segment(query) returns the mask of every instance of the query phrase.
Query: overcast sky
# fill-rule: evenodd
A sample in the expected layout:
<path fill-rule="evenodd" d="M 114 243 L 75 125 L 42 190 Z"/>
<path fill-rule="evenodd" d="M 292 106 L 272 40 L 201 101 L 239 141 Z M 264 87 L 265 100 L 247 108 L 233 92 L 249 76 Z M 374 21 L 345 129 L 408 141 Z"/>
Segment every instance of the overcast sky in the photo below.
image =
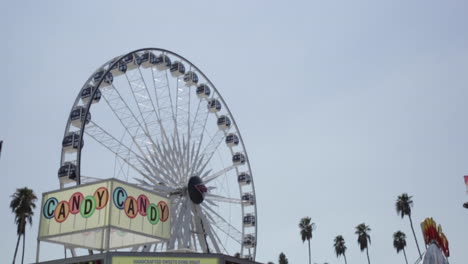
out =
<path fill-rule="evenodd" d="M 1 60 L 0 139 L 5 141 L 0 162 L 1 223 L 0 257 L 11 261 L 16 241 L 14 217 L 8 208 L 11 194 L 19 187 L 29 186 L 38 194 L 58 188 L 57 171 L 60 160 L 61 140 L 70 109 L 81 86 L 93 71 L 110 58 L 143 47 L 157 47 L 172 50 L 191 60 L 212 80 L 230 107 L 246 144 L 256 185 L 259 219 L 258 262 L 277 261 L 279 252 L 284 252 L 293 264 L 307 262 L 307 243 L 302 243 L 297 225 L 301 217 L 310 216 L 317 226 L 311 242 L 312 262 L 345 263 L 335 256 L 332 245 L 335 235 L 343 234 L 348 248 L 348 263 L 365 263 L 366 257 L 359 250 L 353 228 L 364 221 L 372 228 L 369 252 L 372 263 L 389 264 L 404 263 L 403 254 L 397 254 L 392 245 L 392 234 L 399 229 L 407 234 L 407 255 L 411 264 L 418 256 L 408 219 L 399 218 L 394 207 L 396 197 L 405 191 L 414 196 L 413 219 L 419 242 L 423 244 L 419 223 L 431 215 L 443 228 L 450 243 L 450 263 L 465 263 L 468 258 L 468 210 L 461 207 L 468 199 L 462 176 L 468 173 L 468 1 L 455 1 L 157 1 L 1 1 L 0 6 Z M 39 210 L 36 210 L 33 227 L 27 229 L 27 262 L 34 262 Z M 63 250 L 51 247 L 40 254 L 45 258 L 61 258 Z"/>

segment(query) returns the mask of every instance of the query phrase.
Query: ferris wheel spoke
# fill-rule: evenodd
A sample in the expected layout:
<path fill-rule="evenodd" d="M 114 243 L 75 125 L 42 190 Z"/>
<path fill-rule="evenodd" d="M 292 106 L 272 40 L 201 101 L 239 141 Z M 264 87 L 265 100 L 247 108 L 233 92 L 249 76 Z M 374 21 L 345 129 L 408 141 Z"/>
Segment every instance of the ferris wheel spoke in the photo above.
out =
<path fill-rule="evenodd" d="M 179 223 L 179 227 L 177 230 L 173 230 L 176 232 L 171 234 L 173 235 L 171 236 L 175 236 L 174 244 L 173 247 L 174 249 L 178 249 L 182 247 L 182 243 L 184 235 L 184 227 L 185 229 L 184 222 L 185 218 L 183 212 L 184 212 L 185 202 L 184 203 L 181 207 L 181 209 L 178 214 L 178 216 L 180 219 Z"/>
<path fill-rule="evenodd" d="M 203 205 L 202 206 L 206 211 L 207 215 L 209 215 L 212 222 L 214 226 L 215 226 L 221 231 L 240 244 L 242 243 L 242 232 L 240 231 L 226 220 L 220 215 L 211 208 L 209 206 Z"/>
<path fill-rule="evenodd" d="M 175 221 L 171 228 L 171 234 L 172 234 L 168 242 L 168 246 L 167 244 L 168 249 L 175 249 L 175 244 L 179 238 L 180 234 L 181 223 L 182 217 L 177 217 L 175 220 Z M 172 213 L 172 215 L 179 215 L 179 214 L 182 209 L 184 203 L 177 203 L 173 202 L 172 204 L 175 204 L 175 206 L 173 206 L 174 210 Z"/>
<path fill-rule="evenodd" d="M 185 209 L 185 214 L 184 233 L 184 247 L 186 248 L 190 248 L 190 244 L 191 228 L 192 216 L 192 212 L 189 203 L 191 203 L 191 202 L 188 198 L 187 200 L 187 205 Z"/>
<path fill-rule="evenodd" d="M 204 202 L 206 202 L 208 206 L 217 207 L 219 207 L 218 204 L 213 201 L 209 200 L 210 199 L 205 199 Z"/>
<path fill-rule="evenodd" d="M 239 199 L 227 197 L 222 196 L 208 193 L 205 195 L 205 199 L 207 199 L 213 201 L 228 203 L 236 204 L 240 204 L 243 202 Z"/>
<path fill-rule="evenodd" d="M 197 235 L 195 231 L 196 229 L 195 230 L 194 220 L 193 222 L 194 217 L 192 217 L 191 226 L 191 239 L 194 251 L 198 251 L 197 239 Z"/>
<path fill-rule="evenodd" d="M 200 207 L 196 205 L 192 204 L 191 206 L 193 214 L 193 220 L 195 227 L 195 229 L 199 244 L 203 250 L 203 252 L 210 252 L 209 247 L 207 239 L 207 235 L 203 225 L 203 222 L 201 216 L 199 212 L 200 211 Z"/>
<path fill-rule="evenodd" d="M 206 184 L 212 181 L 213 180 L 217 179 L 219 177 L 224 175 L 228 172 L 235 168 L 235 166 L 233 165 L 231 165 L 215 173 L 208 176 L 202 177 L 203 182 Z"/>
<path fill-rule="evenodd" d="M 169 167 L 164 163 L 156 156 L 158 155 L 151 155 L 150 158 L 151 159 L 153 163 L 152 164 L 154 171 L 162 177 L 163 179 L 161 182 L 168 184 L 172 184 L 175 185 L 177 184 L 175 180 L 171 177 L 170 176 L 170 172 L 169 168 L 171 168 L 170 164 Z M 151 145 L 154 146 L 156 145 Z"/>
<path fill-rule="evenodd" d="M 188 158 L 188 166 L 191 167 L 188 174 L 192 174 L 194 172 L 195 166 L 194 166 L 198 156 L 200 154 L 200 150 L 202 145 L 204 132 L 208 117 L 209 110 L 206 107 L 204 111 L 199 108 L 203 99 L 200 99 L 194 119 L 191 127 L 190 136 L 191 137 L 189 142 L 193 142 L 192 144 L 191 151 Z"/>
<path fill-rule="evenodd" d="M 172 138 L 172 144 L 163 144 L 161 149 L 157 146 L 159 154 L 160 153 L 162 153 L 159 160 L 161 161 L 161 166 L 163 166 L 170 174 L 171 181 L 178 183 L 180 178 L 180 165 L 178 161 L 178 157 L 179 157 L 177 146 L 175 146 L 176 142 L 174 138 Z"/>
<path fill-rule="evenodd" d="M 189 141 L 189 139 L 188 138 L 186 142 L 184 139 L 182 146 L 183 147 L 182 156 L 182 174 L 181 181 L 183 182 L 187 182 L 188 180 L 192 175 L 190 175 L 190 157 L 191 149 Z"/>
<path fill-rule="evenodd" d="M 140 119 L 145 128 L 152 143 L 153 144 L 155 139 L 160 138 L 160 134 L 161 130 L 159 126 L 159 118 L 156 109 L 142 73 L 139 67 L 138 70 L 128 71 L 125 74 L 129 87 L 134 99 L 140 114 Z"/>
<path fill-rule="evenodd" d="M 182 210 L 180 211 L 178 215 L 181 219 L 179 232 L 178 233 L 177 248 L 184 248 L 186 247 L 185 234 L 187 230 L 187 218 L 186 213 L 188 209 L 188 199 L 186 199 L 183 204 L 182 206 Z"/>
<path fill-rule="evenodd" d="M 189 156 L 187 161 L 188 173 L 186 174 L 190 174 L 191 170 L 192 170 L 191 167 L 193 162 L 193 158 L 195 154 L 195 150 L 196 146 L 195 147 L 195 143 L 194 141 L 191 145 L 190 150 L 188 154 Z M 190 143 L 191 142 L 187 143 L 190 144 Z"/>
<path fill-rule="evenodd" d="M 224 137 L 225 136 L 223 131 L 219 130 L 218 130 L 214 136 L 213 136 L 208 144 L 205 148 L 200 156 L 196 165 L 195 166 L 195 171 L 203 171 L 208 164 L 215 152 L 218 148 Z"/>
<path fill-rule="evenodd" d="M 201 180 L 202 179 L 208 176 L 212 171 L 212 169 L 208 169 L 207 171 L 203 172 L 204 173 L 200 175 Z"/>
<path fill-rule="evenodd" d="M 209 223 L 210 227 L 209 227 L 211 232 L 213 236 L 213 237 L 219 246 L 217 247 L 221 246 L 223 251 L 222 252 L 220 251 L 219 253 L 226 253 L 226 255 L 228 251 L 227 250 L 224 246 L 224 245 L 219 236 L 217 232 L 216 233 L 212 227 L 211 223 Z"/>
<path fill-rule="evenodd" d="M 190 129 L 190 86 L 188 86 L 184 83 L 183 76 L 177 78 L 176 99 L 176 124 L 178 133 L 181 137 L 188 136 Z"/>
<path fill-rule="evenodd" d="M 145 162 L 144 160 L 140 160 L 140 163 L 144 170 L 148 173 L 148 174 L 144 177 L 155 184 L 159 184 L 162 183 L 167 185 L 171 184 L 169 183 L 175 184 L 167 174 L 159 168 L 153 164 L 149 162 Z"/>
<path fill-rule="evenodd" d="M 140 186 L 146 189 L 154 190 L 155 191 L 165 194 L 169 194 L 175 192 L 176 190 L 175 188 L 165 185 L 160 184 L 162 183 L 155 184 L 147 182 L 146 181 L 141 179 L 136 178 L 134 179 L 138 182 L 137 186 Z"/>
<path fill-rule="evenodd" d="M 204 134 L 202 134 L 198 143 L 197 144 L 196 151 L 194 150 L 190 158 L 190 167 L 191 167 L 189 175 L 190 174 L 194 174 L 196 170 L 197 165 L 199 161 L 200 154 L 203 138 L 204 138 Z"/>
<path fill-rule="evenodd" d="M 121 178 L 120 176 L 121 174 L 123 179 L 124 177 L 126 181 L 128 181 L 129 171 L 128 173 L 130 166 L 129 167 L 128 163 L 124 162 L 118 155 L 115 155 L 114 170 L 113 177 L 116 178 Z"/>
<path fill-rule="evenodd" d="M 92 138 L 97 142 L 106 148 L 138 172 L 143 176 L 146 177 L 148 176 L 141 167 L 142 163 L 146 159 L 140 156 L 133 151 L 128 147 L 113 136 L 98 125 L 91 120 L 84 132 Z"/>
<path fill-rule="evenodd" d="M 200 220 L 201 223 L 205 234 L 211 241 L 216 253 L 222 253 L 219 247 L 218 243 L 214 234 L 212 230 L 211 225 L 207 218 L 199 206 L 194 206 L 199 208 L 197 209 L 199 210 L 195 210 L 195 212 Z"/>
<path fill-rule="evenodd" d="M 190 159 L 190 163 L 194 169 L 199 156 L 203 140 L 209 112 L 207 108 L 205 108 L 205 112 L 201 111 L 203 113 L 199 115 L 198 116 L 198 111 L 197 109 L 197 114 L 195 118 L 194 119 L 194 123 L 192 126 L 193 131 L 192 132 L 193 135 L 196 140 L 194 140 L 194 144 L 197 143 L 196 153 L 195 150 L 191 155 Z M 200 99 L 200 104 L 201 102 L 204 99 Z"/>
<path fill-rule="evenodd" d="M 163 162 L 163 166 L 169 171 L 172 178 L 172 181 L 177 182 L 178 168 L 177 159 L 175 155 L 175 151 L 173 147 L 170 145 L 167 146 L 163 145 L 162 152 L 164 153 L 162 157 L 161 155 L 161 159 Z"/>
<path fill-rule="evenodd" d="M 193 138 L 198 139 L 200 138 L 204 131 L 209 113 L 208 108 L 206 107 L 202 107 L 202 102 L 206 102 L 207 101 L 203 99 L 199 99 L 198 105 L 197 108 L 193 122 L 190 128 L 190 134 L 191 134 Z"/>
<path fill-rule="evenodd" d="M 159 116 L 163 123 L 162 127 L 169 128 L 170 132 L 174 126 L 175 121 L 176 117 L 174 112 L 173 101 L 168 75 L 167 71 L 159 71 L 153 67 L 152 70 L 153 84 L 155 88 L 155 92 L 157 100 L 158 110 Z"/>
<path fill-rule="evenodd" d="M 146 154 L 143 150 L 143 146 L 150 144 L 152 140 L 148 134 L 144 129 L 140 122 L 135 115 L 131 110 L 126 102 L 118 91 L 113 84 L 110 88 L 102 89 L 102 96 L 111 110 L 117 118 L 124 128 L 126 132 L 130 135 L 134 143 L 142 154 Z"/>
<path fill-rule="evenodd" d="M 166 180 L 172 182 L 170 183 L 176 184 L 176 182 L 174 178 L 169 175 L 176 175 L 175 169 L 176 165 L 170 157 L 171 155 L 165 147 L 161 148 L 160 146 L 156 145 L 155 145 L 153 146 L 158 154 L 159 155 L 153 155 L 152 158 L 154 162 L 155 162 L 165 171 L 164 176 Z"/>

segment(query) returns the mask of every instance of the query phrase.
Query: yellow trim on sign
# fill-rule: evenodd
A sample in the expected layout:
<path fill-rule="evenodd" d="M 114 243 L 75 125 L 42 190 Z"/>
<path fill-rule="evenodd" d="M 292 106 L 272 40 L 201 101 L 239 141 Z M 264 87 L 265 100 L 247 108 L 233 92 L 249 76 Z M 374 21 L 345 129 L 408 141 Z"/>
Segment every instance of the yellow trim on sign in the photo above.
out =
<path fill-rule="evenodd" d="M 219 264 L 219 258 L 195 258 L 173 257 L 138 257 L 124 256 L 126 257 L 118 256 L 114 256 L 112 259 L 112 264 Z"/>

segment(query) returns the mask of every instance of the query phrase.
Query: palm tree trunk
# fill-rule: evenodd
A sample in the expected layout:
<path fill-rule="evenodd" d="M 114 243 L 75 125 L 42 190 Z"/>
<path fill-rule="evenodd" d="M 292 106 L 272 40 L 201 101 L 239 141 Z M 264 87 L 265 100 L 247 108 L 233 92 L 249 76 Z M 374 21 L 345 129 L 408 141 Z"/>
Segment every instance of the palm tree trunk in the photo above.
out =
<path fill-rule="evenodd" d="M 21 264 L 25 263 L 24 262 L 25 246 L 25 237 L 26 231 L 24 227 L 23 236 L 23 242 L 22 255 L 22 259 Z"/>
<path fill-rule="evenodd" d="M 308 243 L 309 257 L 309 264 L 311 264 L 311 254 L 310 243 L 310 239 L 308 239 Z"/>
<path fill-rule="evenodd" d="M 419 255 L 422 260 L 422 255 L 420 251 L 420 250 L 416 236 L 413 225 L 411 215 L 408 215 L 409 217 L 411 227 L 415 240 Z"/>
<path fill-rule="evenodd" d="M 368 261 L 368 264 L 370 264 L 370 258 L 369 257 L 368 248 L 366 248 L 367 257 Z"/>
<path fill-rule="evenodd" d="M 22 235 L 18 235 L 18 238 L 15 250 L 13 261 L 12 263 L 15 264 L 15 261 L 18 249 L 21 236 Z"/>
<path fill-rule="evenodd" d="M 406 263 L 407 264 L 408 264 L 406 253 L 404 247 L 403 250 L 404 255 Z"/>
<path fill-rule="evenodd" d="M 343 253 L 344 258 L 345 262 L 345 264 L 347 264 L 347 261 L 345 253 Z"/>

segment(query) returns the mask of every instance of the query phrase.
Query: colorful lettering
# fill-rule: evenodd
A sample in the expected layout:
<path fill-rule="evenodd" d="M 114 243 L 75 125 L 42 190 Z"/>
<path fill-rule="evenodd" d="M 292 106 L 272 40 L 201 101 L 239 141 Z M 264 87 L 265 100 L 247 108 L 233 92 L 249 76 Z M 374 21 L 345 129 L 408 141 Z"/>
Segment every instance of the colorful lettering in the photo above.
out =
<path fill-rule="evenodd" d="M 55 208 L 56 208 L 58 204 L 58 200 L 54 197 L 50 197 L 52 198 L 47 199 L 45 203 L 44 204 L 43 211 L 43 215 L 46 219 L 50 219 L 55 216 L 54 215 Z"/>
<path fill-rule="evenodd" d="M 126 200 L 125 199 L 124 210 L 126 214 L 129 218 L 134 218 L 136 217 L 138 213 L 137 208 L 137 202 L 135 198 L 131 196 L 128 196 Z"/>
<path fill-rule="evenodd" d="M 61 223 L 67 219 L 69 215 L 70 211 L 69 210 L 69 205 L 67 201 L 60 201 L 62 202 L 58 203 L 57 207 L 55 208 L 54 215 L 55 220 L 59 223 Z"/>
<path fill-rule="evenodd" d="M 123 209 L 124 207 L 124 202 L 126 201 L 127 197 L 127 193 L 122 187 L 118 187 L 114 190 L 113 194 L 113 198 L 114 204 L 118 209 Z"/>
<path fill-rule="evenodd" d="M 160 215 L 157 204 L 152 203 L 148 206 L 147 211 L 147 218 L 150 223 L 154 225 L 156 225 L 160 220 Z"/>
<path fill-rule="evenodd" d="M 138 212 L 141 214 L 139 215 L 146 216 L 147 214 L 147 209 L 149 205 L 149 200 L 147 196 L 143 194 L 142 194 L 137 197 L 138 208 Z"/>
<path fill-rule="evenodd" d="M 96 210 L 97 209 L 99 210 L 103 208 L 107 205 L 109 198 L 109 192 L 107 188 L 105 187 L 101 187 L 97 189 L 94 194 L 94 197 L 97 202 Z"/>
<path fill-rule="evenodd" d="M 80 208 L 80 213 L 82 217 L 87 218 L 88 218 L 93 215 L 93 214 L 96 209 L 96 201 L 94 197 L 90 195 L 85 197 Z"/>
<path fill-rule="evenodd" d="M 169 216 L 169 212 L 167 203 L 163 202 L 165 201 L 161 201 L 158 203 L 158 207 L 160 212 L 160 219 L 162 222 L 166 222 L 168 220 Z"/>
<path fill-rule="evenodd" d="M 70 211 L 71 214 L 77 214 L 80 210 L 80 205 L 84 198 L 84 196 L 82 193 L 78 192 L 75 192 L 71 197 L 69 201 Z"/>

